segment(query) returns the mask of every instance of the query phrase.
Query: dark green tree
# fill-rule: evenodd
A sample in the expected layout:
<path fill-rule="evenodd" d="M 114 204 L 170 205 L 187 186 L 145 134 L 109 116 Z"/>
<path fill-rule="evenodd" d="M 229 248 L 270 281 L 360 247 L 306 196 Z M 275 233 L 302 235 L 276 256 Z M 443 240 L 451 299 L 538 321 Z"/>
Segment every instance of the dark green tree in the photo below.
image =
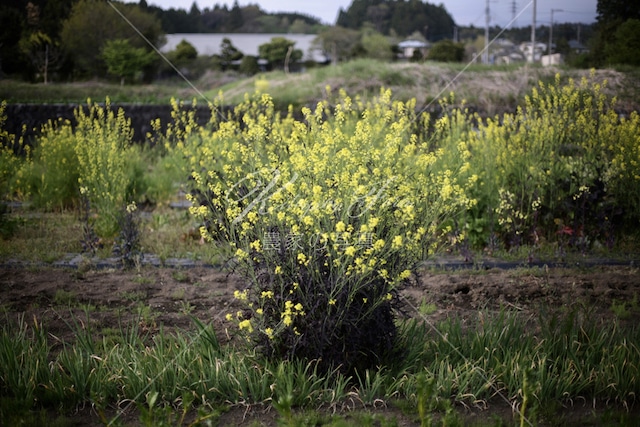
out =
<path fill-rule="evenodd" d="M 355 30 L 338 26 L 336 27 L 328 27 L 319 32 L 313 43 L 317 47 L 321 49 L 326 57 L 331 59 L 332 63 L 335 64 L 341 61 L 352 59 L 355 55 L 360 42 L 360 33 Z"/>
<path fill-rule="evenodd" d="M 597 65 L 603 65 L 610 62 L 607 56 L 615 51 L 618 37 L 616 34 L 618 30 L 627 20 L 633 19 L 640 20 L 640 7 L 638 7 L 637 0 L 598 0 L 597 7 L 597 34 L 592 51 L 592 61 Z M 615 60 L 620 60 L 619 55 Z"/>
<path fill-rule="evenodd" d="M 21 35 L 26 24 L 23 16 L 18 8 L 0 7 L 0 77 L 4 74 L 24 73 L 27 66 L 27 60 L 19 46 Z"/>
<path fill-rule="evenodd" d="M 637 66 L 640 66 L 640 19 L 629 19 L 620 25 L 612 37 L 611 42 L 606 45 L 605 52 L 607 63 L 611 65 L 621 64 Z"/>
<path fill-rule="evenodd" d="M 238 71 L 243 74 L 250 76 L 257 74 L 260 70 L 258 62 L 256 56 L 245 55 L 243 57 Z"/>
<path fill-rule="evenodd" d="M 232 8 L 229 15 L 229 26 L 231 31 L 236 31 L 244 25 L 244 20 L 242 10 L 238 4 L 237 0 L 235 0 Z"/>
<path fill-rule="evenodd" d="M 289 40 L 283 37 L 273 37 L 269 43 L 266 43 L 259 46 L 259 53 L 260 57 L 267 60 L 272 68 L 283 68 L 286 70 L 289 64 L 293 64 L 301 59 L 303 55 L 302 51 L 298 49 L 294 49 L 295 42 Z"/>
<path fill-rule="evenodd" d="M 233 62 L 239 60 L 243 57 L 243 53 L 238 50 L 232 43 L 230 39 L 224 38 L 221 43 L 220 62 L 223 70 L 227 70 L 231 66 Z"/>
<path fill-rule="evenodd" d="M 148 52 L 143 48 L 137 48 L 131 45 L 129 41 L 125 39 L 106 40 L 102 53 L 102 56 L 107 66 L 108 73 L 114 76 L 121 78 L 121 85 L 124 85 L 126 79 L 132 79 L 137 73 L 141 73 L 144 68 L 154 60 L 153 52 Z"/>
<path fill-rule="evenodd" d="M 347 10 L 340 10 L 337 25 L 353 29 L 360 29 L 367 21 L 380 32 L 387 35 L 393 33 L 402 36 L 407 36 L 413 32 L 418 31 L 432 41 L 449 38 L 452 36 L 455 23 L 442 4 L 438 6 L 418 0 L 354 0 Z"/>
<path fill-rule="evenodd" d="M 49 74 L 51 70 L 55 70 L 61 59 L 61 51 L 58 44 L 52 41 L 50 37 L 42 32 L 38 31 L 30 34 L 22 38 L 20 42 L 20 47 L 22 51 L 29 59 L 32 65 L 45 85 L 49 82 Z"/>
<path fill-rule="evenodd" d="M 183 39 L 176 46 L 171 57 L 175 60 L 179 62 L 187 62 L 196 59 L 198 55 L 197 49 L 193 45 L 187 41 Z"/>
<path fill-rule="evenodd" d="M 151 42 L 157 46 L 161 36 L 161 26 L 157 17 L 150 13 L 144 11 L 136 4 L 109 3 L 97 0 L 81 0 L 74 5 L 68 20 L 63 23 L 61 37 L 63 49 L 73 58 L 77 74 L 100 76 L 105 74 L 107 68 L 102 56 L 103 46 L 108 40 L 125 39 L 134 47 L 150 49 L 145 42 L 131 25 L 121 17 L 114 7 L 138 30 Z"/>
<path fill-rule="evenodd" d="M 464 48 L 464 44 L 460 43 L 456 43 L 450 40 L 442 40 L 437 42 L 432 46 L 427 55 L 428 60 L 443 62 L 461 62 L 464 58 L 465 49 Z"/>

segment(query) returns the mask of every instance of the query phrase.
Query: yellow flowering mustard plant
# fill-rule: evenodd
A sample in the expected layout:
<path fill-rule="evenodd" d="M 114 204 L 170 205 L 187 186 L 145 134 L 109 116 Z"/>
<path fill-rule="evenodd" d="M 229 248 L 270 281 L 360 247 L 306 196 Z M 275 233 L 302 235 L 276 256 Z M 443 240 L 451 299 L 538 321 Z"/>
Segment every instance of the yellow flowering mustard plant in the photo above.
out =
<path fill-rule="evenodd" d="M 344 92 L 332 105 L 321 101 L 314 109 L 302 108 L 302 119 L 295 118 L 291 108 L 284 117 L 275 111 L 271 98 L 265 93 L 257 94 L 236 107 L 226 120 L 217 121 L 207 128 L 191 128 L 191 136 L 184 141 L 182 152 L 191 163 L 193 215 L 206 225 L 204 236 L 209 239 L 229 243 L 252 284 L 244 302 L 254 314 L 259 309 L 262 314 L 252 318 L 253 337 L 269 356 L 321 359 L 326 367 L 342 365 L 345 370 L 351 370 L 358 359 L 365 365 L 377 361 L 391 349 L 395 330 L 393 319 L 394 295 L 433 246 L 433 236 L 426 232 L 450 216 L 458 213 L 470 203 L 465 193 L 466 181 L 459 177 L 459 170 L 468 155 L 466 144 L 451 144 L 455 153 L 445 160 L 445 149 L 433 153 L 430 143 L 415 125 L 424 119 L 415 115 L 415 102 L 405 103 L 393 100 L 390 90 L 382 89 L 378 98 L 365 104 L 357 100 L 353 102 Z"/>
<path fill-rule="evenodd" d="M 113 111 L 108 98 L 104 107 L 97 104 L 88 103 L 88 113 L 80 106 L 74 113 L 77 124 L 74 134 L 76 155 L 79 163 L 79 173 L 78 184 L 86 188 L 88 198 L 93 208 L 97 211 L 98 215 L 95 225 L 97 233 L 102 236 L 112 236 L 119 230 L 118 219 L 123 206 L 129 201 L 127 192 L 130 182 L 127 172 L 127 163 L 133 136 L 133 130 L 129 119 L 125 117 L 123 110 Z"/>

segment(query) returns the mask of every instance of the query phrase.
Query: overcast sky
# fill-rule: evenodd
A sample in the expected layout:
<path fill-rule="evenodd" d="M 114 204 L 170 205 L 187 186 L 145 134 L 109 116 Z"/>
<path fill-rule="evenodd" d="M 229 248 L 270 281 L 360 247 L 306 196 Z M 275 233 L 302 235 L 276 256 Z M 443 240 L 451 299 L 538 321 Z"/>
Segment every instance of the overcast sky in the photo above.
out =
<path fill-rule="evenodd" d="M 239 5 L 257 4 L 267 12 L 298 12 L 319 18 L 325 23 L 334 25 L 340 8 L 347 9 L 353 0 L 238 0 Z M 597 0 L 537 0 L 536 25 L 548 25 L 550 21 L 551 10 L 554 9 L 553 19 L 554 23 L 573 22 L 591 23 L 595 22 Z M 490 0 L 490 25 L 507 26 L 514 16 L 520 14 L 513 26 L 521 27 L 530 25 L 533 19 L 533 0 Z M 477 27 L 485 27 L 485 16 L 486 0 L 432 0 L 431 4 L 443 4 L 458 25 L 467 26 L 472 24 Z M 189 10 L 194 0 L 147 0 L 147 4 L 159 6 L 164 9 L 172 8 Z M 207 7 L 212 8 L 215 4 L 233 6 L 233 0 L 195 0 L 198 7 L 202 10 Z"/>

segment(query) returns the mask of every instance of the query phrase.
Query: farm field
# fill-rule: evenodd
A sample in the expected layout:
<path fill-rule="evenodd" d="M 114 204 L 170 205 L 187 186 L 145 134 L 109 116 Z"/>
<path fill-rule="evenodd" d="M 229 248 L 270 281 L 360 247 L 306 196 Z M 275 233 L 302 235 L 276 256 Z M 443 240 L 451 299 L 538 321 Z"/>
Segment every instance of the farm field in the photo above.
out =
<path fill-rule="evenodd" d="M 607 71 L 549 73 L 537 68 L 509 71 L 516 92 L 468 97 L 416 77 L 420 69 L 407 65 L 401 70 L 361 61 L 343 67 L 344 75 L 372 73 L 371 86 L 361 86 L 332 70 L 317 70 L 310 85 L 311 73 L 290 78 L 312 88 L 314 93 L 283 90 L 289 77 L 275 73 L 225 86 L 235 108 L 222 93 L 209 103 L 211 120 L 199 124 L 189 101 L 172 98 L 170 122 L 152 121 L 146 144 L 134 144 L 131 123 L 122 109 L 112 108 L 109 98 L 74 110 L 74 121 L 51 121 L 29 142 L 0 129 L 0 425 L 82 425 L 489 426 L 634 426 L 640 418 L 640 273 L 640 121 L 628 75 Z M 426 90 L 417 101 L 405 95 L 410 80 Z M 498 75 L 480 69 L 484 83 Z M 459 70 L 442 66 L 442 73 L 455 74 Z"/>
<path fill-rule="evenodd" d="M 196 332 L 193 316 L 204 323 L 211 323 L 220 339 L 226 342 L 232 334 L 224 315 L 239 309 L 233 293 L 244 288 L 242 278 L 213 268 L 201 267 L 186 269 L 147 267 L 139 271 L 93 270 L 80 273 L 76 270 L 57 268 L 4 268 L 0 269 L 0 303 L 4 319 L 12 324 L 22 315 L 27 323 L 39 322 L 48 332 L 54 353 L 60 350 L 63 342 L 73 343 L 77 340 L 73 322 L 82 322 L 82 328 L 90 329 L 97 340 L 118 336 L 119 329 L 135 327 L 148 339 L 160 334 Z M 640 308 L 635 302 L 640 292 L 640 277 L 637 266 L 603 266 L 584 268 L 531 268 L 445 271 L 440 269 L 424 270 L 419 281 L 403 290 L 402 295 L 411 306 L 406 315 L 420 319 L 437 330 L 446 319 L 459 319 L 465 328 L 472 328 L 507 311 L 525 322 L 533 333 L 540 328 L 540 322 L 548 321 L 555 315 L 565 316 L 574 313 L 579 316 L 588 316 L 597 326 L 619 323 L 622 328 L 635 327 L 640 321 Z M 575 397 L 550 410 L 535 425 L 632 425 L 640 418 L 637 404 L 625 409 L 617 404 Z M 336 419 L 351 419 L 354 425 L 381 425 L 420 426 L 417 414 L 391 399 L 368 405 L 353 399 L 344 401 Z M 472 403 L 457 403 L 454 408 L 466 425 L 518 425 L 518 414 L 498 396 Z M 213 425 L 225 426 L 236 425 L 270 426 L 281 425 L 282 419 L 267 402 L 251 405 L 240 403 L 223 405 L 225 410 L 215 418 Z M 102 425 L 95 408 L 84 407 L 51 416 L 67 419 L 67 425 Z M 112 407 L 106 412 L 117 425 L 142 425 L 138 409 L 134 405 L 121 415 Z M 378 417 L 378 423 L 369 424 L 363 413 Z M 311 408 L 296 410 L 302 414 Z M 437 339 L 436 331 L 428 332 Z"/>

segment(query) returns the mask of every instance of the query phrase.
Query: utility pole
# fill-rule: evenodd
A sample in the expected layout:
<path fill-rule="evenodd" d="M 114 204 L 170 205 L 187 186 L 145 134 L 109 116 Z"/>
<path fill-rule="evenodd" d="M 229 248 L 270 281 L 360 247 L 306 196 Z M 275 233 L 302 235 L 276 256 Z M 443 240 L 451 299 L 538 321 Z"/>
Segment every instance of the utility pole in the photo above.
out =
<path fill-rule="evenodd" d="M 511 5 L 512 21 L 512 28 L 516 26 L 516 19 L 517 5 L 515 0 L 513 0 Z"/>
<path fill-rule="evenodd" d="M 483 63 L 488 65 L 489 61 L 489 36 L 490 14 L 490 0 L 486 0 L 485 17 L 485 48 L 483 54 Z"/>
<path fill-rule="evenodd" d="M 533 0 L 533 12 L 532 17 L 533 15 L 531 34 L 531 62 L 535 64 L 535 47 L 536 39 L 535 41 L 536 21 L 536 7 L 537 5 L 536 0 Z"/>
<path fill-rule="evenodd" d="M 548 54 L 549 56 L 552 54 L 553 26 L 553 20 L 554 12 L 563 12 L 563 10 L 561 9 L 551 9 L 550 27 L 549 32 Z"/>

